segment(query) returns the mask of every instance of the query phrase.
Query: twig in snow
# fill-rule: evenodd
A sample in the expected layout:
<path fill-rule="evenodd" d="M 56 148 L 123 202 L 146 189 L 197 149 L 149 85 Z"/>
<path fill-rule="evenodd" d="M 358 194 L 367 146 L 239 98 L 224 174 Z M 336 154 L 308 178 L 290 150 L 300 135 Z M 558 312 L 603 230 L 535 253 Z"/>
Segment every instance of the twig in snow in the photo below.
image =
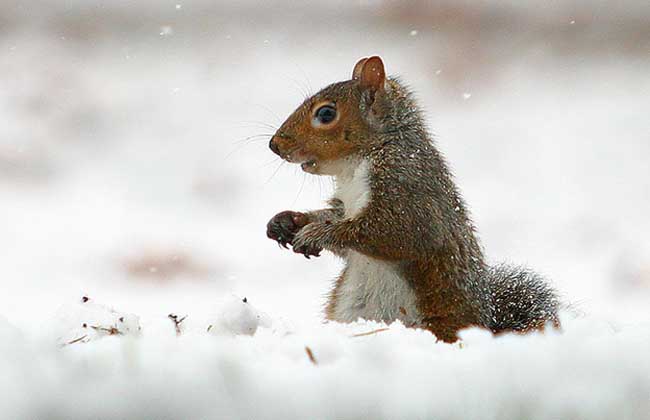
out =
<path fill-rule="evenodd" d="M 115 326 L 106 327 L 100 326 L 90 326 L 90 328 L 94 329 L 94 330 L 107 333 L 109 335 L 123 335 L 123 333 Z"/>
<path fill-rule="evenodd" d="M 179 318 L 177 315 L 173 314 L 169 314 L 168 317 L 174 324 L 175 329 L 177 337 L 178 336 L 180 336 L 182 332 L 180 326 L 180 324 L 188 317 L 186 316 Z"/>
<path fill-rule="evenodd" d="M 352 338 L 366 336 L 371 335 L 385 331 L 387 331 L 390 329 L 388 328 L 382 328 L 374 330 L 368 332 L 355 334 L 351 336 Z"/>
<path fill-rule="evenodd" d="M 306 346 L 305 345 L 305 350 L 309 359 L 310 360 L 312 364 L 316 365 L 318 364 L 310 347 Z"/>
<path fill-rule="evenodd" d="M 80 337 L 68 342 L 64 344 L 64 346 L 67 345 L 75 344 L 76 343 L 81 342 L 88 337 L 86 336 L 88 335 L 84 335 Z"/>

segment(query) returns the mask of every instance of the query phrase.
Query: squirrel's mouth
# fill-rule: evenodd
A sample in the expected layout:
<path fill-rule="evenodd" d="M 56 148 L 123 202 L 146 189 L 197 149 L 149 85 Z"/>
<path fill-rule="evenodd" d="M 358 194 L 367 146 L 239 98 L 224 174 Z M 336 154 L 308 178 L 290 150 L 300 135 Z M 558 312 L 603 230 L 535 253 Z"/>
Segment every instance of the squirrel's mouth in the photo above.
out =
<path fill-rule="evenodd" d="M 303 171 L 310 173 L 311 173 L 316 169 L 317 165 L 317 161 L 314 159 L 306 161 L 300 164 Z"/>
<path fill-rule="evenodd" d="M 287 153 L 282 156 L 286 161 L 293 163 L 299 164 L 304 172 L 315 174 L 317 173 L 319 164 L 318 159 L 311 154 L 307 154 L 300 150 L 294 150 L 288 153 Z"/>

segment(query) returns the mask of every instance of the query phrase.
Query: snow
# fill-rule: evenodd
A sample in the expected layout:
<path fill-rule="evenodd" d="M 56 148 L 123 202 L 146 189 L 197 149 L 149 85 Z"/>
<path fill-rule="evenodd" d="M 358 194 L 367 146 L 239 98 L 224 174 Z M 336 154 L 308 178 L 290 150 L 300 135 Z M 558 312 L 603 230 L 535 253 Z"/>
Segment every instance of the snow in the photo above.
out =
<path fill-rule="evenodd" d="M 268 315 L 255 308 L 248 300 L 248 298 L 231 297 L 220 305 L 218 313 L 212 317 L 206 330 L 215 335 L 227 334 L 232 335 L 255 335 L 259 326 L 270 328 L 272 323 Z"/>
<path fill-rule="evenodd" d="M 142 331 L 142 338 L 113 335 L 91 343 L 70 345 L 61 349 L 48 342 L 34 342 L 19 338 L 2 323 L 3 354 L 12 358 L 2 358 L 2 384 L 9 393 L 1 409 L 12 418 L 59 418 L 185 418 L 189 419 L 212 418 L 468 418 L 531 419 L 564 418 L 579 412 L 582 419 L 645 418 L 650 408 L 648 381 L 650 365 L 645 351 L 650 343 L 649 335 L 636 329 L 617 330 L 605 322 L 565 319 L 565 332 L 494 338 L 483 330 L 464 331 L 462 346 L 435 343 L 430 334 L 394 324 L 387 330 L 355 337 L 355 333 L 375 331 L 381 326 L 368 322 L 349 325 L 299 323 L 296 327 L 261 328 L 253 335 L 214 336 L 204 331 L 190 330 L 177 337 L 161 318 L 161 329 L 166 328 L 170 333 Z M 307 353 L 307 346 L 313 354 L 313 363 Z"/>
<path fill-rule="evenodd" d="M 129 336 L 139 336 L 141 329 L 138 315 L 118 312 L 114 309 L 104 305 L 96 303 L 85 295 L 76 303 L 62 306 L 54 317 L 56 321 L 52 330 L 57 332 L 57 341 L 60 346 L 70 345 L 78 343 L 85 343 L 96 340 L 108 335 Z"/>
<path fill-rule="evenodd" d="M 173 2 L 45 2 L 35 11 L 10 0 L 0 11 L 0 274 L 0 419 L 27 419 L 391 418 L 500 419 L 645 419 L 650 414 L 650 243 L 650 179 L 647 162 L 650 151 L 647 114 L 650 85 L 647 51 L 624 47 L 626 25 L 609 23 L 648 19 L 648 7 L 632 1 L 621 2 L 606 17 L 581 11 L 589 1 L 546 7 L 506 1 L 528 28 L 556 28 L 515 49 L 508 36 L 522 28 L 502 27 L 477 48 L 458 21 L 451 27 L 393 19 L 370 25 L 370 18 L 392 19 L 382 3 L 323 2 L 278 9 L 254 1 L 221 3 L 185 0 L 180 12 Z M 528 264 L 552 280 L 572 309 L 563 315 L 563 332 L 495 337 L 478 330 L 464 331 L 460 344 L 437 343 L 428 332 L 362 321 L 348 325 L 324 323 L 320 309 L 341 262 L 329 255 L 307 261 L 264 238 L 266 221 L 278 211 L 318 208 L 332 191 L 331 183 L 276 160 L 263 137 L 246 140 L 250 136 L 271 133 L 310 91 L 348 76 L 357 58 L 380 53 L 390 73 L 399 73 L 417 92 L 439 145 L 454 170 L 490 260 Z M 560 49 L 547 34 L 576 19 Z M 165 26 L 173 29 L 173 36 L 158 36 Z M 417 41 L 406 35 L 417 26 Z"/>

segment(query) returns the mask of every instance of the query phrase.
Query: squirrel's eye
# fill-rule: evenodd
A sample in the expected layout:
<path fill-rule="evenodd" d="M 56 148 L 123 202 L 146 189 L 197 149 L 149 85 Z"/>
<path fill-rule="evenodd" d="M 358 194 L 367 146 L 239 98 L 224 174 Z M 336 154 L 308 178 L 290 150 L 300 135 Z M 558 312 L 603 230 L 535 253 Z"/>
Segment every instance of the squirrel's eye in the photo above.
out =
<path fill-rule="evenodd" d="M 331 105 L 324 105 L 317 109 L 314 115 L 314 121 L 313 119 L 314 126 L 326 125 L 334 121 L 337 116 L 337 112 L 335 107 Z"/>

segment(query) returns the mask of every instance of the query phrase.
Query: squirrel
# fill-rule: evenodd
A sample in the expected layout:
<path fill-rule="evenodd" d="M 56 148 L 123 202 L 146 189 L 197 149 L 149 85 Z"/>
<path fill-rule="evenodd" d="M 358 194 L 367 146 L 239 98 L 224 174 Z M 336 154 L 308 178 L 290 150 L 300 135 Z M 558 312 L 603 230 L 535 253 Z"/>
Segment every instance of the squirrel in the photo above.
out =
<path fill-rule="evenodd" d="M 281 245 L 309 258 L 327 250 L 344 259 L 345 266 L 329 294 L 324 316 L 330 321 L 353 322 L 361 318 L 389 323 L 399 319 L 405 326 L 430 330 L 439 341 L 456 342 L 459 330 L 470 327 L 482 327 L 495 333 L 541 331 L 548 325 L 559 328 L 558 310 L 560 305 L 557 293 L 542 277 L 527 269 L 505 265 L 489 266 L 486 262 L 472 221 L 446 162 L 428 133 L 422 113 L 410 90 L 397 77 L 386 77 L 383 61 L 377 55 L 357 61 L 350 80 L 332 84 L 305 100 L 272 136 L 268 147 L 284 160 L 301 165 L 302 170 L 311 174 L 333 176 L 336 190 L 326 209 L 307 212 L 283 211 L 268 221 L 267 236 Z"/>

